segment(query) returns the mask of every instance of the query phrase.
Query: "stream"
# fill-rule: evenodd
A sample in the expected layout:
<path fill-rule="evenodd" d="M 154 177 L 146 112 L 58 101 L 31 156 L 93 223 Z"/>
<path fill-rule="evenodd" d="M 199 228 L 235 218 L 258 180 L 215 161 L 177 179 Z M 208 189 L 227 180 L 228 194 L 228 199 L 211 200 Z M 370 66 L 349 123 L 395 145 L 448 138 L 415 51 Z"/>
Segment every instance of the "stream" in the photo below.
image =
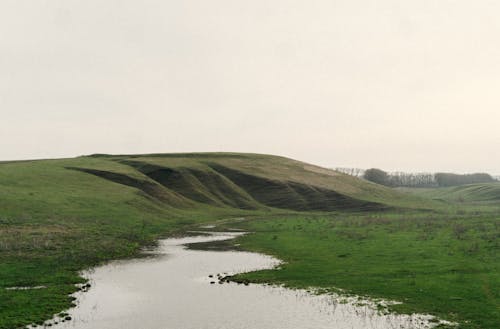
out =
<path fill-rule="evenodd" d="M 216 274 L 225 275 L 277 267 L 281 262 L 275 258 L 257 253 L 234 251 L 205 251 L 186 249 L 185 244 L 232 239 L 243 233 L 216 232 L 206 235 L 161 240 L 155 256 L 129 260 L 115 261 L 83 273 L 92 285 L 88 291 L 75 293 L 77 306 L 67 312 L 72 320 L 62 322 L 62 318 L 55 318 L 42 327 L 54 328 L 95 329 L 251 329 L 320 329 L 415 328 L 431 328 L 434 324 L 428 321 L 432 317 L 424 315 L 411 315 L 381 314 L 368 305 L 360 305 L 357 301 L 342 299 L 331 295 L 315 295 L 303 290 L 294 290 L 271 285 L 226 283 L 220 284 Z"/>

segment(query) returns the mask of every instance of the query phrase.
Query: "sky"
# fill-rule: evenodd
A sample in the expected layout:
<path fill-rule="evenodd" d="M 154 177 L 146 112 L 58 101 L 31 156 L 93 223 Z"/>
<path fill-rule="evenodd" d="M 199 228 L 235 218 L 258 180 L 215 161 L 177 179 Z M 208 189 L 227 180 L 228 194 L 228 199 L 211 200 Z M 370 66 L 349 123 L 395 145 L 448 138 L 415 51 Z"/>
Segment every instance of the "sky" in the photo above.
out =
<path fill-rule="evenodd" d="M 70 157 L 95 153 L 148 153 L 229 151 L 277 154 L 328 167 L 376 167 L 391 171 L 439 171 L 500 173 L 500 6 L 500 1 L 438 0 L 403 1 L 399 0 L 210 0 L 137 0 L 1 0 L 0 5 L 0 160 Z"/>

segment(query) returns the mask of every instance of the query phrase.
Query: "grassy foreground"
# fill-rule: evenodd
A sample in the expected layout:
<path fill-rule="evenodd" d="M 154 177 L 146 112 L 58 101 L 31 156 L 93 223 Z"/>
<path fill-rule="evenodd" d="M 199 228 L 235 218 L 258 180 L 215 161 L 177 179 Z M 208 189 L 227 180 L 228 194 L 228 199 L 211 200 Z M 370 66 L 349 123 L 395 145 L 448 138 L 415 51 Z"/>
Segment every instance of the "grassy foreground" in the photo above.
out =
<path fill-rule="evenodd" d="M 389 299 L 404 302 L 392 308 L 399 312 L 430 313 L 444 319 L 459 322 L 461 328 L 497 328 L 500 321 L 500 269 L 499 246 L 500 225 L 497 214 L 483 215 L 457 215 L 408 213 L 404 214 L 386 214 L 274 216 L 246 222 L 238 225 L 247 230 L 255 232 L 238 240 L 242 248 L 274 255 L 286 262 L 279 270 L 260 271 L 236 276 L 234 280 L 248 280 L 254 282 L 271 282 L 293 287 L 306 288 L 310 286 L 328 288 L 339 287 L 353 294 Z"/>
<path fill-rule="evenodd" d="M 68 294 L 76 290 L 75 283 L 81 282 L 79 271 L 112 259 L 136 256 L 142 246 L 153 244 L 159 237 L 173 234 L 193 225 L 235 217 L 256 218 L 242 223 L 245 228 L 257 232 L 242 239 L 244 248 L 274 254 L 288 262 L 283 270 L 252 273 L 244 276 L 254 281 L 278 282 L 297 287 L 314 286 L 343 288 L 353 293 L 391 298 L 404 301 L 399 311 L 430 312 L 462 323 L 464 328 L 494 328 L 498 320 L 498 260 L 499 208 L 489 200 L 486 206 L 447 203 L 402 193 L 322 168 L 285 158 L 252 154 L 164 154 L 133 156 L 112 156 L 100 155 L 70 159 L 0 163 L 0 328 L 21 328 L 31 323 L 39 323 L 70 307 L 73 302 Z M 9 287 L 38 287 L 42 289 L 13 290 Z"/>

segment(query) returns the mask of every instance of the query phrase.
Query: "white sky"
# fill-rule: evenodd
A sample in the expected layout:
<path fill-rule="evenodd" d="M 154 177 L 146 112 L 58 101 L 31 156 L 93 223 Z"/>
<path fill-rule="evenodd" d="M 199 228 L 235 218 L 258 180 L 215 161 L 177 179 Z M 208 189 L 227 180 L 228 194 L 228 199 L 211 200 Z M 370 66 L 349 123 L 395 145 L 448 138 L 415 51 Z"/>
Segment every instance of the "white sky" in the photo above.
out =
<path fill-rule="evenodd" d="M 212 151 L 234 151 L 278 154 L 326 166 L 379 167 L 388 170 L 448 171 L 467 172 L 477 171 L 500 172 L 500 1 L 471 0 L 336 0 L 210 0 L 155 1 L 105 0 L 82 1 L 60 0 L 1 0 L 0 5 L 0 160 L 75 156 L 83 154 Z"/>

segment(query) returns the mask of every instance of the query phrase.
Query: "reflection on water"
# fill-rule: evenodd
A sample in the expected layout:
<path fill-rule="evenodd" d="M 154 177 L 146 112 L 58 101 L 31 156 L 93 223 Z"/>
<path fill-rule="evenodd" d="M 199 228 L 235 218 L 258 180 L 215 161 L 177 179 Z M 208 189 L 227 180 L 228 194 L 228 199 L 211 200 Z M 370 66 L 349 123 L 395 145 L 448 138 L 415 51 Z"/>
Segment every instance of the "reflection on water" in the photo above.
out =
<path fill-rule="evenodd" d="M 78 306 L 68 312 L 73 320 L 51 326 L 53 328 L 152 329 L 275 329 L 368 328 L 426 328 L 430 326 L 425 317 L 413 316 L 380 315 L 370 307 L 339 303 L 329 295 L 314 296 L 302 290 L 292 290 L 264 285 L 212 284 L 209 275 L 227 274 L 274 267 L 280 262 L 271 257 L 255 253 L 228 251 L 223 252 L 188 250 L 182 246 L 187 243 L 229 239 L 242 233 L 216 233 L 210 236 L 189 237 L 162 240 L 159 250 L 161 256 L 146 259 L 117 261 L 85 273 L 92 285 L 89 291 L 77 293 Z"/>

